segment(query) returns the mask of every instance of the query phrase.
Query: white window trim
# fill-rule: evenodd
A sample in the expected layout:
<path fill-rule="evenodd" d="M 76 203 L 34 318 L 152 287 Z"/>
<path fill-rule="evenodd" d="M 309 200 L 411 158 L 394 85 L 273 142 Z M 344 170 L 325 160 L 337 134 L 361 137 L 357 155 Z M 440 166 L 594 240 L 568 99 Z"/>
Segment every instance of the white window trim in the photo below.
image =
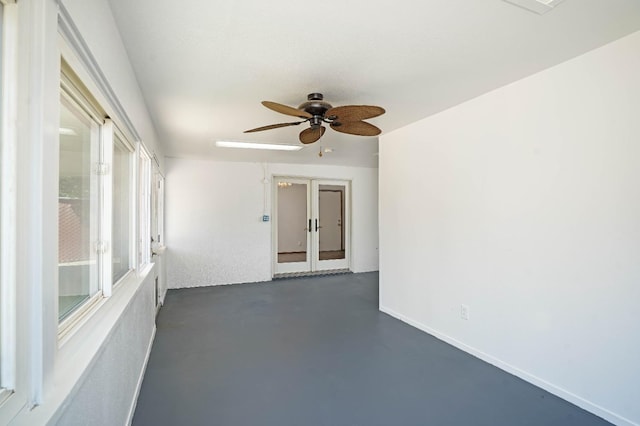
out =
<path fill-rule="evenodd" d="M 129 180 L 130 184 L 129 199 L 129 270 L 119 279 L 115 282 L 112 282 L 112 288 L 116 288 L 121 283 L 126 281 L 127 277 L 135 272 L 136 268 L 136 216 L 137 218 L 136 193 L 137 182 L 136 175 L 136 153 L 135 144 L 131 143 L 132 138 L 130 137 L 113 122 L 114 144 L 116 136 L 121 141 L 129 152 Z M 113 154 L 113 145 L 111 151 Z M 113 159 L 110 163 L 113 164 Z"/>
<path fill-rule="evenodd" d="M 156 221 L 156 233 L 153 237 L 160 246 L 164 246 L 165 239 L 164 230 L 164 190 L 165 178 L 158 166 L 156 162 L 153 167 L 155 189 L 154 189 L 157 206 L 156 213 L 157 214 Z"/>
<path fill-rule="evenodd" d="M 104 267 L 104 257 L 102 253 L 98 253 L 96 257 L 98 272 L 98 292 L 92 296 L 78 308 L 62 321 L 59 322 L 58 329 L 58 338 L 61 345 L 77 325 L 89 314 L 99 306 L 99 302 L 106 296 L 111 294 L 110 289 L 110 285 L 106 285 L 101 276 L 101 272 Z M 61 90 L 60 95 L 83 110 L 99 127 L 100 130 L 98 151 L 103 150 L 104 140 L 106 131 L 104 120 L 100 118 L 100 113 L 96 108 L 82 93 L 65 74 L 61 73 L 61 78 L 60 82 Z M 99 176 L 98 189 L 98 215 L 99 237 L 103 243 L 101 231 L 103 227 L 102 221 L 104 205 L 109 203 L 103 203 L 103 183 L 105 180 L 103 176 Z M 99 152 L 99 161 L 103 161 L 102 152 Z M 104 287 L 108 287 L 106 291 Z"/>
<path fill-rule="evenodd" d="M 110 297 L 112 293 L 112 258 L 113 198 L 113 164 L 114 126 L 111 120 L 106 118 L 102 127 L 100 153 L 100 162 L 103 167 L 102 173 L 99 177 L 100 195 L 101 207 L 99 213 L 99 239 L 102 246 L 102 252 L 98 254 L 100 258 L 99 267 L 99 279 L 104 297 Z"/>
<path fill-rule="evenodd" d="M 16 229 L 17 217 L 17 126 L 18 48 L 17 44 L 18 30 L 18 6 L 14 0 L 0 0 L 3 6 L 2 23 L 2 35 L 0 80 L 2 97 L 0 111 L 0 231 L 2 238 L 0 245 L 0 424 L 4 424 L 18 412 L 26 403 L 26 379 L 23 373 L 26 354 L 25 339 L 18 339 L 17 331 L 19 322 L 24 323 L 26 312 L 17 308 L 17 280 L 16 276 L 17 256 L 17 233 Z"/>
<path fill-rule="evenodd" d="M 138 142 L 136 149 L 137 154 L 136 156 L 138 164 L 137 175 L 140 179 L 137 181 L 138 203 L 138 219 L 139 224 L 137 237 L 138 245 L 138 250 L 137 263 L 139 271 L 144 271 L 151 262 L 151 189 L 151 154 L 142 142 Z"/>
<path fill-rule="evenodd" d="M 118 119 L 103 118 L 109 115 L 103 108 L 112 106 L 108 97 L 104 98 L 101 88 L 96 86 L 94 80 L 82 67 L 87 65 L 75 55 L 64 36 L 60 39 L 61 44 L 62 66 L 60 84 L 62 92 L 68 96 L 97 122 L 101 123 L 100 149 L 101 163 L 106 165 L 109 174 L 101 177 L 99 185 L 102 192 L 100 196 L 100 239 L 105 249 L 99 260 L 99 277 L 101 290 L 78 309 L 58 324 L 58 347 L 65 345 L 76 333 L 104 304 L 107 298 L 112 297 L 115 291 L 130 282 L 132 276 L 143 277 L 149 272 L 150 260 L 138 263 L 138 239 L 142 220 L 139 216 L 141 209 L 141 190 L 139 178 L 139 160 L 141 151 L 146 157 L 151 158 L 148 150 L 141 142 L 131 143 L 136 138 L 131 136 L 126 116 L 124 120 L 124 127 Z M 116 282 L 112 282 L 111 246 L 112 214 L 112 176 L 111 172 L 114 141 L 116 134 L 132 153 L 130 174 L 132 187 L 130 216 L 131 221 L 130 238 L 130 270 Z M 69 70 L 85 88 L 77 88 L 73 80 L 64 74 L 65 69 Z M 145 190 L 150 194 L 151 188 Z"/>
<path fill-rule="evenodd" d="M 100 135 L 99 160 L 100 166 L 103 170 L 99 180 L 99 240 L 102 252 L 98 254 L 98 275 L 100 291 L 87 301 L 67 318 L 60 322 L 58 328 L 58 338 L 60 347 L 67 342 L 76 329 L 84 323 L 87 317 L 97 310 L 102 304 L 103 299 L 113 296 L 113 291 L 131 275 L 145 266 L 150 262 L 138 264 L 137 259 L 137 230 L 140 226 L 137 220 L 140 209 L 138 203 L 140 188 L 138 166 L 138 152 L 144 152 L 145 156 L 149 157 L 148 151 L 140 141 L 135 145 L 131 143 L 132 137 L 110 118 L 101 118 L 107 115 L 99 101 L 92 98 L 96 95 L 89 88 L 84 90 L 77 87 L 71 78 L 64 73 L 65 67 L 75 74 L 81 83 L 85 83 L 75 68 L 66 61 L 66 55 L 63 54 L 64 61 L 60 79 L 61 93 L 90 116 L 92 120 L 100 125 Z M 131 226 L 130 233 L 130 270 L 116 282 L 112 282 L 112 230 L 113 188 L 112 173 L 114 140 L 116 136 L 120 139 L 131 152 L 130 174 L 132 189 L 130 193 L 130 200 L 131 204 L 130 215 Z"/>

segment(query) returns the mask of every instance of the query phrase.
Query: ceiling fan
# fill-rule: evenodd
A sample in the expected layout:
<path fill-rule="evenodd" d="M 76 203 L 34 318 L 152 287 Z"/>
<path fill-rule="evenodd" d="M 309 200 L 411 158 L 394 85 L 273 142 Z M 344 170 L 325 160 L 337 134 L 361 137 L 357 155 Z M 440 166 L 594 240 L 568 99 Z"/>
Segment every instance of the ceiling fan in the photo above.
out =
<path fill-rule="evenodd" d="M 364 136 L 376 136 L 382 132 L 379 128 L 363 120 L 376 117 L 385 113 L 384 109 L 378 106 L 358 105 L 350 105 L 335 107 L 323 100 L 323 95 L 319 93 L 312 93 L 307 96 L 308 100 L 296 108 L 274 102 L 266 101 L 261 102 L 264 106 L 274 111 L 303 119 L 302 121 L 274 124 L 247 130 L 243 133 L 248 133 L 274 129 L 284 127 L 298 125 L 309 121 L 310 127 L 302 131 L 299 136 L 300 141 L 304 144 L 314 143 L 324 135 L 326 129 L 322 124 L 327 122 L 333 130 L 343 133 Z"/>

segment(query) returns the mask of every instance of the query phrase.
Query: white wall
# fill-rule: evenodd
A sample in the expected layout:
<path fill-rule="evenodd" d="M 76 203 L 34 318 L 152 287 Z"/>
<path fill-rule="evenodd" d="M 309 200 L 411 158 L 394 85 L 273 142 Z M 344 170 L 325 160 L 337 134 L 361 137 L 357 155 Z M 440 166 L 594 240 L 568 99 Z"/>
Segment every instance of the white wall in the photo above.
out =
<path fill-rule="evenodd" d="M 166 216 L 168 288 L 191 287 L 235 283 L 269 281 L 272 276 L 271 222 L 260 221 L 264 211 L 264 190 L 268 191 L 266 214 L 271 214 L 270 184 L 263 184 L 263 165 L 256 163 L 217 162 L 198 160 L 166 158 Z M 352 180 L 352 271 L 357 272 L 378 270 L 377 177 L 377 169 L 349 167 L 284 164 L 268 164 L 267 175 L 270 181 L 272 176 L 305 176 L 319 178 Z"/>
<path fill-rule="evenodd" d="M 380 150 L 380 308 L 618 424 L 640 424 L 640 322 L 637 315 L 640 292 L 640 119 L 640 32 L 381 137 Z M 460 318 L 461 303 L 470 306 L 470 320 Z"/>

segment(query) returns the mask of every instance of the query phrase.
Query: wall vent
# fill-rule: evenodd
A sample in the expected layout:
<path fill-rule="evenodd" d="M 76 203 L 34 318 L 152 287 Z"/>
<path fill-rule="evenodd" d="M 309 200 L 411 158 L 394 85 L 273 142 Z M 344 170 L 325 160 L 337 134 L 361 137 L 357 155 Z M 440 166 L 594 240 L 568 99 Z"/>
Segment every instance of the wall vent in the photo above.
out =
<path fill-rule="evenodd" d="M 541 15 L 546 13 L 552 10 L 559 4 L 565 0 L 503 0 L 503 1 L 535 13 Z"/>

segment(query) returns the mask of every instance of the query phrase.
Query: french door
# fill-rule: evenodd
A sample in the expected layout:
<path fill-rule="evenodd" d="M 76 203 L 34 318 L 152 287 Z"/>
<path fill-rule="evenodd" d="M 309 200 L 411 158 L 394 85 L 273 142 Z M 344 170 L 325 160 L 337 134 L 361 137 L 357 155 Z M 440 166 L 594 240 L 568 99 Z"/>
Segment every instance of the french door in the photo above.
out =
<path fill-rule="evenodd" d="M 350 239 L 349 219 L 350 215 L 350 186 L 348 181 L 325 180 L 275 177 L 274 182 L 274 270 L 274 274 L 312 272 L 316 271 L 349 269 Z"/>

